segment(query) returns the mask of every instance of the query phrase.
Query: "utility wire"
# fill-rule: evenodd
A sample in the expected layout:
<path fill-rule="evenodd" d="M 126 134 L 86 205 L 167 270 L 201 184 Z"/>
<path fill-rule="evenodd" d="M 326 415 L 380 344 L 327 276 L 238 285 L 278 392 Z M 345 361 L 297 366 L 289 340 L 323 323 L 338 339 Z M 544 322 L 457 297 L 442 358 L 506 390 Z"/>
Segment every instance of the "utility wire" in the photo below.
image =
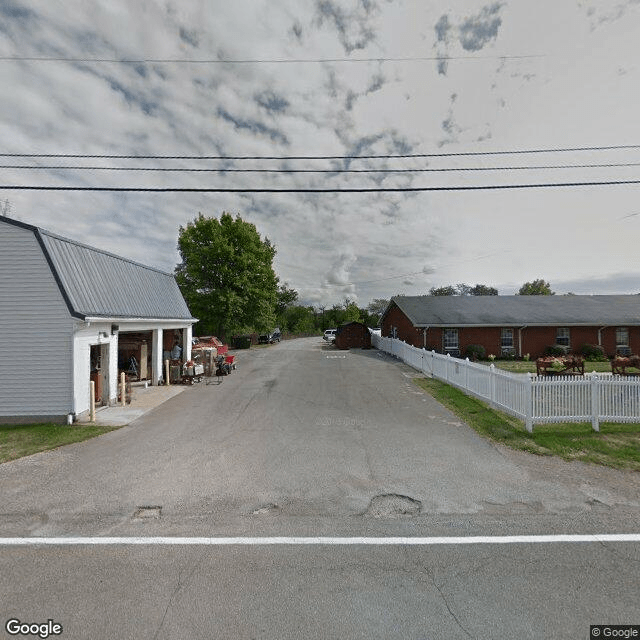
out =
<path fill-rule="evenodd" d="M 286 174 L 309 173 L 331 174 L 350 173 L 405 173 L 501 171 L 564 169 L 638 167 L 640 163 L 631 163 L 579 164 L 485 167 L 410 168 L 396 169 L 260 169 L 214 168 L 177 168 L 155 167 L 120 167 L 86 166 L 45 165 L 41 166 L 21 165 L 0 165 L 0 169 L 39 170 L 72 170 L 105 171 L 161 172 L 195 172 L 244 173 L 271 173 Z"/>
<path fill-rule="evenodd" d="M 66 191 L 103 192 L 147 192 L 170 193 L 374 193 L 426 192 L 443 191 L 463 191 L 519 189 L 594 186 L 606 186 L 640 184 L 640 180 L 619 180 L 617 181 L 599 181 L 521 184 L 458 186 L 401 187 L 393 188 L 330 188 L 326 189 L 318 188 L 205 188 L 143 187 L 95 187 L 61 186 L 0 185 L 0 190 Z"/>
<path fill-rule="evenodd" d="M 410 154 L 353 155 L 301 156 L 196 156 L 144 155 L 50 154 L 4 153 L 0 153 L 0 157 L 47 158 L 117 159 L 150 159 L 173 160 L 301 160 L 346 160 L 369 159 L 420 158 L 467 157 L 506 155 L 595 151 L 640 149 L 640 143 L 631 145 L 619 145 L 555 148 L 487 151 L 477 152 L 461 152 Z"/>
<path fill-rule="evenodd" d="M 132 59 L 73 57 L 16 56 L 0 56 L 0 62 L 62 62 L 85 63 L 150 64 L 200 64 L 212 65 L 229 64 L 233 65 L 246 64 L 293 64 L 316 63 L 355 63 L 388 62 L 408 62 L 466 60 L 495 59 L 499 60 L 545 58 L 546 54 L 530 54 L 526 55 L 459 56 L 392 57 L 346 58 L 296 58 L 254 59 L 198 59 L 176 58 L 146 59 Z"/>
<path fill-rule="evenodd" d="M 395 275 L 364 281 L 341 283 L 326 283 L 322 285 L 327 287 L 332 286 L 340 287 L 341 286 L 358 286 L 407 277 L 411 277 L 419 275 L 430 276 L 435 270 L 427 272 L 423 270 L 415 272 Z M 511 251 L 502 251 L 474 257 L 466 260 L 440 265 L 439 270 L 448 267 L 490 258 L 499 255 L 511 253 Z"/>

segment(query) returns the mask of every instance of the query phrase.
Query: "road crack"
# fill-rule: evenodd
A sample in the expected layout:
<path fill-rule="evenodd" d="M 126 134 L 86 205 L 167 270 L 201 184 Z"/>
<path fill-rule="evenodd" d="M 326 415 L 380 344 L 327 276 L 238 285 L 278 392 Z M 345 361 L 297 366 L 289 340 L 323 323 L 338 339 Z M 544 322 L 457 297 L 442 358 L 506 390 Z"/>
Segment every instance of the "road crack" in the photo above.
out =
<path fill-rule="evenodd" d="M 179 592 L 188 585 L 196 570 L 200 564 L 199 559 L 193 563 L 193 565 L 188 572 L 188 574 L 183 582 L 183 571 L 181 570 L 178 576 L 177 583 L 169 598 L 159 625 L 153 637 L 153 640 L 157 640 L 165 622 L 169 609 L 173 606 L 174 600 Z"/>
<path fill-rule="evenodd" d="M 448 599 L 440 585 L 437 584 L 435 576 L 435 570 L 432 574 L 425 565 L 418 561 L 416 563 L 422 573 L 428 577 L 430 583 L 438 592 L 451 617 L 459 628 L 467 637 L 472 639 L 476 638 L 463 625 L 450 604 Z M 407 553 L 407 549 L 405 549 L 405 554 Z"/>

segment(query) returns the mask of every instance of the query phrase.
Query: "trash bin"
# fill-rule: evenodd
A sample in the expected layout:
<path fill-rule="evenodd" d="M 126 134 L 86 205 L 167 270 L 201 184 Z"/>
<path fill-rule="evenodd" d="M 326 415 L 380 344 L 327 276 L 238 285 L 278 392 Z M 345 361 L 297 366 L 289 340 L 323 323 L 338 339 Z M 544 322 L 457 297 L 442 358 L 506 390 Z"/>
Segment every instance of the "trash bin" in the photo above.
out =
<path fill-rule="evenodd" d="M 232 344 L 235 349 L 249 349 L 251 346 L 251 336 L 234 336 Z"/>

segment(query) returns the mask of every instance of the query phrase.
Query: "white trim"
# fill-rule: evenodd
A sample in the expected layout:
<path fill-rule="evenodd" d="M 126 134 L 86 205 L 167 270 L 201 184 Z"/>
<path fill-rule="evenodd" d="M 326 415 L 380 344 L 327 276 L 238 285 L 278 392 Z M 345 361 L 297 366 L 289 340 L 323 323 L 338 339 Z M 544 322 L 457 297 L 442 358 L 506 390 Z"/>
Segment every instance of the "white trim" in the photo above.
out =
<path fill-rule="evenodd" d="M 282 545 L 329 545 L 333 546 L 356 545 L 389 546 L 477 545 L 498 544 L 585 543 L 621 542 L 640 542 L 640 532 L 629 534 L 571 534 L 451 537 L 297 537 L 293 536 L 273 537 L 32 537 L 14 537 L 0 538 L 0 546 L 36 546 L 40 545 L 61 546 L 93 545 L 97 546 L 124 545 L 205 546 L 232 546 L 236 545 L 249 546 Z"/>
<path fill-rule="evenodd" d="M 194 318 L 187 319 L 183 318 L 171 319 L 173 318 L 150 318 L 126 317 L 112 317 L 88 316 L 83 320 L 87 323 L 96 322 L 107 322 L 116 324 L 123 323 L 149 323 L 160 324 L 164 323 L 175 324 L 179 324 L 182 326 L 191 325 L 197 322 L 198 320 Z"/>

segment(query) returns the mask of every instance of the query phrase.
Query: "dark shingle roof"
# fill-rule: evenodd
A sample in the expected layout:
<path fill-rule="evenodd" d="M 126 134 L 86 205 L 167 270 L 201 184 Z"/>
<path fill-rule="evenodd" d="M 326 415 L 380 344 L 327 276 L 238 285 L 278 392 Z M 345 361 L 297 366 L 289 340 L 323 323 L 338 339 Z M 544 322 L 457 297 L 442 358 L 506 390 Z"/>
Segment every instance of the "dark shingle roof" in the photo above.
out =
<path fill-rule="evenodd" d="M 395 296 L 391 302 L 396 304 L 412 322 L 414 326 L 422 327 L 437 326 L 459 327 L 464 326 L 515 326 L 534 325 L 567 326 L 574 325 L 605 326 L 640 325 L 640 295 L 597 295 L 593 296 L 571 295 L 563 296 Z"/>
<path fill-rule="evenodd" d="M 135 318 L 194 320 L 180 291 L 173 275 L 59 236 L 31 225 L 1 217 L 0 220 L 33 231 L 41 246 L 72 314 L 79 317 Z"/>

